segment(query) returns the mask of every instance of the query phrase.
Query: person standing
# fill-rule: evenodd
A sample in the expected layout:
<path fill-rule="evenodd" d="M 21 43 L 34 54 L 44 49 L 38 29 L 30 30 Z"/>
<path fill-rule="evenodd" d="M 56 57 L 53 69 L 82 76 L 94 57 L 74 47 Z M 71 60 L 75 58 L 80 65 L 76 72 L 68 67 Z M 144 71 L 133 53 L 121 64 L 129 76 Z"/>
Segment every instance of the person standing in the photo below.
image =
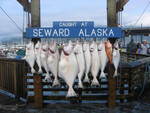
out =
<path fill-rule="evenodd" d="M 136 53 L 137 49 L 137 47 L 136 42 L 135 44 L 133 39 L 131 39 L 131 40 L 127 45 L 127 52 L 133 54 L 131 53 Z"/>
<path fill-rule="evenodd" d="M 141 49 L 142 51 L 141 44 L 142 43 L 137 43 L 137 49 L 136 54 L 141 54 Z"/>
<path fill-rule="evenodd" d="M 141 45 L 141 50 L 142 48 L 141 53 L 142 54 L 148 54 L 148 50 L 149 46 L 146 40 L 144 40 Z"/>

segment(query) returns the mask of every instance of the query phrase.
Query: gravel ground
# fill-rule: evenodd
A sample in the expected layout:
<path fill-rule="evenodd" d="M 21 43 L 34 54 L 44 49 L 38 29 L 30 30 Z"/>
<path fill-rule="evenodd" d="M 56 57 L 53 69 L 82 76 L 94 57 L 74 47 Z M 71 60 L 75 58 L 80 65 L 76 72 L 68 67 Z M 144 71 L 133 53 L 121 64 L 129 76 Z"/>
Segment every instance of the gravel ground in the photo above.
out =
<path fill-rule="evenodd" d="M 105 105 L 99 104 L 65 104 L 50 104 L 46 105 L 43 109 L 35 109 L 28 105 L 26 105 L 23 103 L 10 98 L 5 96 L 0 95 L 0 113 L 150 113 L 150 101 L 149 101 L 145 98 L 141 101 L 136 101 L 128 103 L 121 104 L 117 107 L 114 109 L 108 109 Z"/>

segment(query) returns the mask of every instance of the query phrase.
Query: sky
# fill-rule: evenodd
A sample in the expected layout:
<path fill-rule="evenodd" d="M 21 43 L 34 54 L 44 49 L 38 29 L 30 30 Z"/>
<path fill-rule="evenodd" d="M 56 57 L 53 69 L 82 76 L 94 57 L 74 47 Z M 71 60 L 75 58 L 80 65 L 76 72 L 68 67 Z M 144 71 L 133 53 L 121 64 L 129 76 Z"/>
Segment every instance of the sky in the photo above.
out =
<path fill-rule="evenodd" d="M 106 25 L 107 20 L 106 5 L 106 1 L 108 0 L 41 0 L 41 26 L 46 26 L 44 27 L 51 26 L 51 25 L 53 21 L 68 21 L 66 20 L 75 21 L 93 21 L 97 25 Z M 142 13 L 145 7 L 146 7 L 150 0 L 129 0 L 129 1 L 124 8 L 124 12 L 123 10 L 122 15 L 123 26 L 133 26 Z M 23 9 L 21 5 L 16 1 L 18 0 L 0 0 L 0 5 L 8 14 L 18 25 L 22 30 L 23 27 Z M 20 32 L 7 16 L 3 13 L 1 9 L 0 10 L 0 39 L 15 37 L 22 37 L 22 32 Z M 136 26 L 140 26 L 142 23 L 142 26 L 150 26 L 150 6 L 149 6 L 142 17 L 141 18 L 136 25 Z"/>

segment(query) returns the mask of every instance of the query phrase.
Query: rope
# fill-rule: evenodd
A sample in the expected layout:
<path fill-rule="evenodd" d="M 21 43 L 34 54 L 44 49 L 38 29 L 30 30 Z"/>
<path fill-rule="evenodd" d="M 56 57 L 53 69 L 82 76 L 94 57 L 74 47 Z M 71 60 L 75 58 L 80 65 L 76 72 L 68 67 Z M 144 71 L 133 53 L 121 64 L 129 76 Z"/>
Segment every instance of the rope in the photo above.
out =
<path fill-rule="evenodd" d="M 12 22 L 20 32 L 24 32 L 23 31 L 17 24 L 7 13 L 0 5 L 0 8 L 4 13 Z"/>
<path fill-rule="evenodd" d="M 129 26 L 133 26 L 132 27 L 136 25 L 143 16 L 148 8 L 150 4 L 150 0 L 148 0 L 148 3 L 145 7 L 143 11 L 140 16 L 139 16 L 134 24 L 130 24 Z M 130 21 L 123 25 L 125 26 L 129 24 L 130 23 L 134 22 L 134 20 Z"/>
<path fill-rule="evenodd" d="M 145 8 L 144 8 L 143 12 L 141 14 L 135 23 L 132 25 L 131 26 L 134 27 L 139 21 L 142 18 L 148 8 L 150 4 L 150 0 L 149 1 Z M 129 35 L 131 31 L 129 31 L 127 35 Z M 130 26 L 130 25 L 129 26 Z"/>
<path fill-rule="evenodd" d="M 143 16 L 145 13 L 150 4 L 150 0 L 148 3 L 141 14 L 137 20 L 134 25 L 135 26 Z"/>

